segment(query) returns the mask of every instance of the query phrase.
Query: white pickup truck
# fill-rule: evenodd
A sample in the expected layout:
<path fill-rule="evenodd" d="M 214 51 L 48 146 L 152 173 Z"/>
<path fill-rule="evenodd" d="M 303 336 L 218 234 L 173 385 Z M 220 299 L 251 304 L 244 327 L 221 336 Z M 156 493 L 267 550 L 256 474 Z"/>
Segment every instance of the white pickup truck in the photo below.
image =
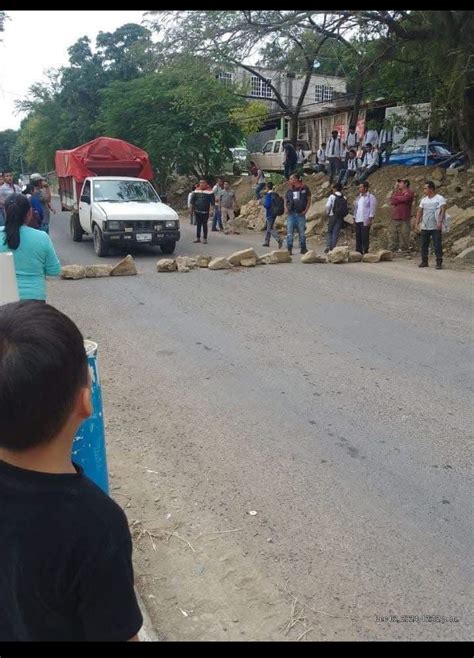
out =
<path fill-rule="evenodd" d="M 162 202 L 151 183 L 154 173 L 147 153 L 134 145 L 115 138 L 101 137 L 71 150 L 57 150 L 55 161 L 62 210 L 70 210 L 70 230 L 72 239 L 77 242 L 81 241 L 84 234 L 92 234 L 95 252 L 99 256 L 107 256 L 111 246 L 140 244 L 159 245 L 163 253 L 172 254 L 180 237 L 179 217 L 174 210 Z"/>
<path fill-rule="evenodd" d="M 77 242 L 81 241 L 84 234 L 92 234 L 95 252 L 99 256 L 107 256 L 112 245 L 139 244 L 159 245 L 163 253 L 172 254 L 180 237 L 179 216 L 172 208 L 161 202 L 160 198 L 148 180 L 129 177 L 98 176 L 85 178 L 77 205 L 67 194 L 66 190 L 60 195 L 63 208 L 75 207 L 71 214 L 70 224 L 71 238 Z M 73 184 L 73 195 L 76 188 Z"/>

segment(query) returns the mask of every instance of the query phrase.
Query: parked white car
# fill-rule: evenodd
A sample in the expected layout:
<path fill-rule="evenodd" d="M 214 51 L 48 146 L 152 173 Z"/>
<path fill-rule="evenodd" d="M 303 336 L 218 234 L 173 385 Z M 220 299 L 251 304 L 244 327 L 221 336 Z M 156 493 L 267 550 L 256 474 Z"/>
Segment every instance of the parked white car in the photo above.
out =
<path fill-rule="evenodd" d="M 265 171 L 281 171 L 284 169 L 283 160 L 284 156 L 283 141 L 282 139 L 267 141 L 261 152 L 250 153 L 250 160 L 254 161 L 257 167 Z M 297 140 L 297 148 L 303 148 L 306 160 L 306 163 L 302 166 L 306 169 L 311 169 L 311 163 L 310 161 L 312 153 L 309 143 L 304 140 Z"/>

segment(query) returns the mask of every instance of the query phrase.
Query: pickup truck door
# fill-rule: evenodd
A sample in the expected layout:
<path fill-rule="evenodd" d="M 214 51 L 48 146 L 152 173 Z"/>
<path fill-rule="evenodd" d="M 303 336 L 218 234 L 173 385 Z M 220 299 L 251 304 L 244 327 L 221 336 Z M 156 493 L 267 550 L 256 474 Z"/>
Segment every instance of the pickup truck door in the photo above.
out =
<path fill-rule="evenodd" d="M 271 165 L 273 170 L 279 170 L 283 169 L 283 149 L 281 149 L 282 140 L 275 140 L 272 155 L 272 160 Z"/>
<path fill-rule="evenodd" d="M 92 192 L 91 187 L 91 181 L 87 179 L 86 180 L 83 185 L 81 192 L 79 204 L 79 212 L 80 224 L 84 231 L 91 233 L 92 200 L 91 196 Z"/>

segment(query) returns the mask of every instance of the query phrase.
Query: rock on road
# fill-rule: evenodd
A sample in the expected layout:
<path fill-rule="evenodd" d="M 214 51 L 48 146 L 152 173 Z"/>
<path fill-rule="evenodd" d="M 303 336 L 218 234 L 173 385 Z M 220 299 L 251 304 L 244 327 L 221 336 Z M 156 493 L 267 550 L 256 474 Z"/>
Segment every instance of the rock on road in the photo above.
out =
<path fill-rule="evenodd" d="M 417 260 L 375 264 L 304 265 L 297 254 L 293 263 L 215 272 L 200 269 L 185 273 L 156 274 L 159 251 L 143 249 L 135 255 L 139 277 L 48 282 L 49 302 L 68 313 L 99 346 L 112 491 L 131 519 L 165 528 L 167 541 L 140 541 L 135 551 L 137 582 L 162 639 L 471 640 L 472 468 L 472 278 L 468 272 L 417 270 Z M 210 245 L 192 245 L 192 229 L 185 224 L 176 255 L 226 255 L 252 245 L 262 254 L 262 235 L 228 236 L 209 232 Z M 116 263 L 120 257 L 97 259 L 90 240 L 77 245 L 69 238 L 67 214 L 52 216 L 52 236 L 63 264 Z"/>

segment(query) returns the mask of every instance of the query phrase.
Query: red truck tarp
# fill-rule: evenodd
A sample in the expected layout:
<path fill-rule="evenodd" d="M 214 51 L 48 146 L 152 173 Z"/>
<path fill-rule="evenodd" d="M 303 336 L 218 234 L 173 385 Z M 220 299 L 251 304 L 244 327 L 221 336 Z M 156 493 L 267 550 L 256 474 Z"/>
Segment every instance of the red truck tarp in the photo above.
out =
<path fill-rule="evenodd" d="M 59 178 L 73 177 L 77 183 L 82 183 L 87 176 L 128 176 L 142 178 L 149 180 L 153 179 L 154 175 L 147 152 L 131 144 L 119 139 L 104 137 L 99 137 L 74 149 L 56 151 L 55 158 L 55 169 Z"/>

